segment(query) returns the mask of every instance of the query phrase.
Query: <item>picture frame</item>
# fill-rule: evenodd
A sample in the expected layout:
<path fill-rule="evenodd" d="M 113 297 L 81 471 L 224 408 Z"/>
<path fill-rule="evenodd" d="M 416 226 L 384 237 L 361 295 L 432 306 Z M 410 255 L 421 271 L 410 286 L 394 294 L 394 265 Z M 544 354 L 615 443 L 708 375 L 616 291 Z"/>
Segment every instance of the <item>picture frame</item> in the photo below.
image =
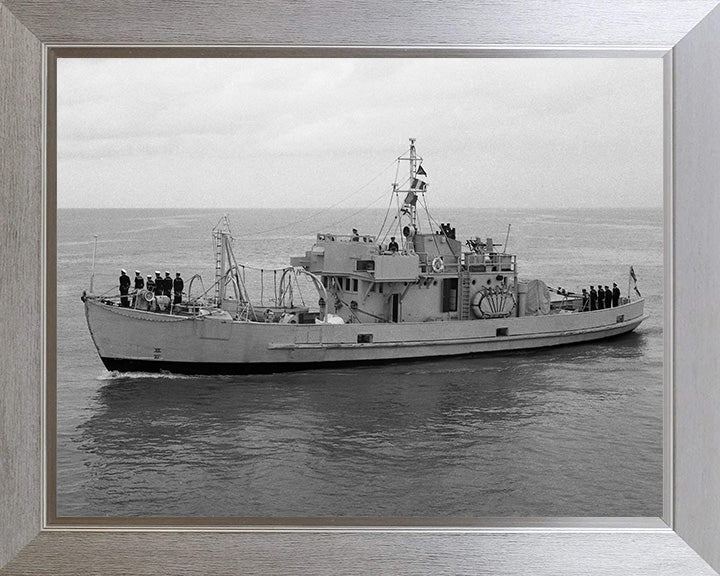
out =
<path fill-rule="evenodd" d="M 240 7 L 227 3 L 127 3 L 96 2 L 92 11 L 75 1 L 59 1 L 39 7 L 28 1 L 2 0 L 0 10 L 0 77 L 13 79 L 1 86 L 3 148 L 0 282 L 3 289 L 2 358 L 4 437 L 0 438 L 0 458 L 9 464 L 0 469 L 0 565 L 3 573 L 177 572 L 390 573 L 457 573 L 466 570 L 491 574 L 524 573 L 528 564 L 537 573 L 713 574 L 720 566 L 720 461 L 717 447 L 720 416 L 710 408 L 720 405 L 720 392 L 712 386 L 718 375 L 718 346 L 712 339 L 718 304 L 697 298 L 698 293 L 712 294 L 719 272 L 711 267 L 719 233 L 712 219 L 720 167 L 711 158 L 719 137 L 711 128 L 720 126 L 720 58 L 720 12 L 715 1 L 618 2 L 599 7 L 588 1 L 565 6 L 553 2 L 476 4 L 468 1 L 448 9 L 424 7 L 407 23 L 396 7 L 378 3 L 360 8 L 340 5 L 313 12 L 304 20 L 274 4 Z M 103 45 L 190 44 L 256 46 L 263 54 L 346 53 L 423 55 L 438 54 L 441 48 L 454 56 L 492 54 L 530 57 L 563 56 L 651 56 L 664 58 L 666 85 L 665 127 L 666 231 L 673 240 L 666 250 L 666 351 L 675 350 L 666 360 L 664 522 L 554 519 L 497 520 L 490 526 L 357 526 L 339 525 L 279 527 L 257 525 L 218 532 L 208 527 L 119 527 L 59 527 L 48 522 L 44 433 L 54 425 L 54 406 L 42 393 L 43 373 L 54 369 L 53 342 L 42 335 L 53 328 L 45 313 L 44 275 L 52 276 L 54 266 L 43 257 L 45 160 L 55 152 L 44 132 L 46 79 L 50 51 L 62 45 L 103 50 Z M 408 47 L 401 33 L 415 23 L 425 43 Z M 358 11 L 366 17 L 363 31 L 343 22 Z M 171 20 L 172 27 L 156 25 Z M 275 20 L 266 19 L 276 9 Z"/>

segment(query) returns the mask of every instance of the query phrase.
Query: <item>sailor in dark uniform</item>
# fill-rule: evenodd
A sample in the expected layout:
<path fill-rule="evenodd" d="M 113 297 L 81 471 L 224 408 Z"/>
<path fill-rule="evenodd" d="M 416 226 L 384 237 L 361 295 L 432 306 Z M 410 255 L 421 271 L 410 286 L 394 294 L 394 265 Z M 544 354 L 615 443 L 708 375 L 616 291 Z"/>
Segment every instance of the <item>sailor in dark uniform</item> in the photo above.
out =
<path fill-rule="evenodd" d="M 595 286 L 591 286 L 590 291 L 590 310 L 593 311 L 597 309 L 597 299 L 598 295 L 594 287 Z"/>
<path fill-rule="evenodd" d="M 154 293 L 155 289 L 155 283 L 152 277 L 152 275 L 147 275 L 147 280 L 146 287 L 147 291 Z"/>
<path fill-rule="evenodd" d="M 163 295 L 170 297 L 172 293 L 173 285 L 173 281 L 168 270 L 165 273 L 165 277 L 163 281 Z"/>
<path fill-rule="evenodd" d="M 605 301 L 605 292 L 603 289 L 602 285 L 598 285 L 597 295 L 598 297 L 598 308 L 599 310 L 604 309 Z"/>
<path fill-rule="evenodd" d="M 605 308 L 609 309 L 612 305 L 612 292 L 609 287 L 607 285 L 604 287 L 605 291 Z"/>
<path fill-rule="evenodd" d="M 179 272 L 177 272 L 174 280 L 173 281 L 174 304 L 178 304 L 182 302 L 182 292 L 184 287 L 184 283 Z"/>
<path fill-rule="evenodd" d="M 590 297 L 587 291 L 587 289 L 583 288 L 582 291 L 582 311 L 584 312 L 589 310 L 590 308 Z"/>
<path fill-rule="evenodd" d="M 391 241 L 388 246 L 389 251 L 393 252 L 397 252 L 399 251 L 399 247 L 397 241 L 396 243 L 395 236 L 391 237 Z"/>
<path fill-rule="evenodd" d="M 612 306 L 616 308 L 619 304 L 620 296 L 620 291 L 616 283 L 613 283 L 612 298 Z"/>
<path fill-rule="evenodd" d="M 154 286 L 154 294 L 157 296 L 163 295 L 164 287 L 164 280 L 161 276 L 161 274 L 159 271 L 155 271 Z"/>
<path fill-rule="evenodd" d="M 119 286 L 121 298 L 121 306 L 125 307 L 129 307 L 129 301 L 127 297 L 131 283 L 130 279 L 126 272 L 126 270 L 122 269 L 121 274 L 119 278 Z"/>

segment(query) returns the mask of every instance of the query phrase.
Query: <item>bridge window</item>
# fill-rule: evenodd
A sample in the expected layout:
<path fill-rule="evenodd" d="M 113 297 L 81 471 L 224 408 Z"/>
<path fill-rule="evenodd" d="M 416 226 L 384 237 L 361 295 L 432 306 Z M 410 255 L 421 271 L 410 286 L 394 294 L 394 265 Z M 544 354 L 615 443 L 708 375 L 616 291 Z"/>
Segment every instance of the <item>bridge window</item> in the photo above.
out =
<path fill-rule="evenodd" d="M 356 271 L 375 271 L 375 262 L 372 260 L 358 260 L 356 263 Z"/>

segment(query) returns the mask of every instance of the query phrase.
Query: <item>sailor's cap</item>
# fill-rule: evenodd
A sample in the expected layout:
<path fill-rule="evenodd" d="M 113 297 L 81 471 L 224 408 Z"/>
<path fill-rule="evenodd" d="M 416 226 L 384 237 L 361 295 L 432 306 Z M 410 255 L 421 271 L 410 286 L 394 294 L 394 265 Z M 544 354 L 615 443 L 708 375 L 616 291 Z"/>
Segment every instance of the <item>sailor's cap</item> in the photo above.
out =
<path fill-rule="evenodd" d="M 171 274 L 170 273 L 170 272 L 166 270 L 165 273 L 167 275 Z"/>
<path fill-rule="evenodd" d="M 158 275 L 160 274 L 160 271 L 155 271 L 155 274 Z"/>
<path fill-rule="evenodd" d="M 142 273 L 138 270 L 135 270 L 135 274 L 140 274 Z"/>
<path fill-rule="evenodd" d="M 125 269 L 121 269 L 121 273 L 126 274 L 126 270 Z"/>

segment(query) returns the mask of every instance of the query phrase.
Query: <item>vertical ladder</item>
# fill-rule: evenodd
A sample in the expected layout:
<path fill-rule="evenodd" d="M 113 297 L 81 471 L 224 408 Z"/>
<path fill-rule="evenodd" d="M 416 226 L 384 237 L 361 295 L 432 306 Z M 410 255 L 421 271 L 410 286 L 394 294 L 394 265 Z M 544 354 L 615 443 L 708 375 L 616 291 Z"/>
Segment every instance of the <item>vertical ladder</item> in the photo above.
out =
<path fill-rule="evenodd" d="M 467 320 L 470 316 L 470 294 L 471 280 L 469 271 L 465 270 L 460 270 L 460 294 L 459 317 L 460 320 Z"/>
<path fill-rule="evenodd" d="M 219 231 L 217 231 L 213 234 L 215 241 L 215 300 L 218 304 L 220 301 L 220 279 L 222 275 L 223 245 L 223 234 Z"/>

